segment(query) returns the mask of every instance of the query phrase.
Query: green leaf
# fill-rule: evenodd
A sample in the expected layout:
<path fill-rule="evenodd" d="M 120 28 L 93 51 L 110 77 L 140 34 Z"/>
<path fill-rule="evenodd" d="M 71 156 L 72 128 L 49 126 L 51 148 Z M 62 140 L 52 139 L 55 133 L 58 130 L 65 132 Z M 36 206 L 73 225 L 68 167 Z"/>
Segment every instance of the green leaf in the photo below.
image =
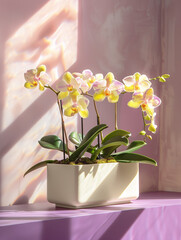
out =
<path fill-rule="evenodd" d="M 39 142 L 39 143 L 43 148 L 52 149 L 56 150 L 63 151 L 63 143 L 62 141 L 58 136 L 54 135 L 47 135 L 49 136 L 44 136 Z M 65 152 L 67 153 L 67 147 L 65 143 L 65 150 L 66 150 Z"/>
<path fill-rule="evenodd" d="M 97 157 L 100 153 L 100 152 L 104 150 L 103 154 L 102 154 L 105 158 L 110 156 L 111 153 L 120 146 L 124 144 L 125 146 L 125 143 L 123 142 L 113 142 L 106 144 L 101 147 L 94 152 L 91 157 L 92 162 L 93 161 L 97 159 Z"/>
<path fill-rule="evenodd" d="M 36 164 L 30 168 L 25 172 L 24 177 L 29 173 L 42 167 L 48 166 L 47 165 L 48 163 L 52 164 L 50 163 L 56 163 L 59 161 L 57 160 L 46 160 L 41 162 L 40 162 Z"/>
<path fill-rule="evenodd" d="M 118 142 L 122 143 L 118 146 L 111 146 L 113 147 L 103 149 L 103 154 L 102 152 L 103 157 L 107 158 L 108 156 L 109 158 L 110 154 L 120 146 L 123 145 L 127 146 L 129 143 L 128 139 L 127 138 L 123 138 L 119 136 L 115 136 L 115 137 L 110 140 L 112 140 L 111 142 L 109 141 L 105 144 L 102 145 L 106 145 L 110 143 Z"/>
<path fill-rule="evenodd" d="M 86 151 L 92 154 L 97 150 L 97 146 L 90 146 Z"/>
<path fill-rule="evenodd" d="M 169 78 L 170 76 L 170 74 L 163 74 L 162 77 L 165 78 Z"/>
<path fill-rule="evenodd" d="M 105 124 L 101 124 L 99 125 L 98 125 L 89 130 L 89 131 L 84 138 L 79 146 L 72 154 L 69 159 L 69 161 L 74 161 L 82 157 L 80 156 L 84 156 L 83 155 L 87 150 L 90 146 L 91 144 L 100 132 L 106 128 L 107 128 L 107 125 Z"/>
<path fill-rule="evenodd" d="M 131 142 L 131 143 L 126 150 L 120 152 L 114 153 L 111 155 L 114 156 L 125 153 L 130 153 L 135 151 L 146 145 L 146 142 L 138 140 L 136 141 Z"/>
<path fill-rule="evenodd" d="M 123 137 L 128 137 L 132 134 L 131 133 L 124 130 L 119 129 L 114 131 L 113 131 L 107 135 L 105 137 L 102 142 L 102 144 L 109 143 L 107 142 L 112 142 L 112 139 L 115 139 L 116 136 Z"/>
<path fill-rule="evenodd" d="M 79 146 L 82 140 L 82 134 L 76 132 L 72 132 L 69 136 L 69 140 L 74 144 L 75 144 L 76 148 Z M 95 146 L 91 146 L 87 149 L 87 153 L 88 152 L 92 154 L 96 149 L 96 147 Z"/>
<path fill-rule="evenodd" d="M 70 132 L 69 139 L 69 140 L 77 146 L 79 146 L 82 140 L 82 134 L 76 132 L 72 132 L 71 134 Z"/>
<path fill-rule="evenodd" d="M 156 166 L 157 166 L 157 162 L 155 160 L 143 155 L 138 154 L 134 153 L 121 153 L 121 154 L 114 156 L 114 159 L 119 162 L 132 163 L 136 162 L 141 163 L 150 164 Z"/>

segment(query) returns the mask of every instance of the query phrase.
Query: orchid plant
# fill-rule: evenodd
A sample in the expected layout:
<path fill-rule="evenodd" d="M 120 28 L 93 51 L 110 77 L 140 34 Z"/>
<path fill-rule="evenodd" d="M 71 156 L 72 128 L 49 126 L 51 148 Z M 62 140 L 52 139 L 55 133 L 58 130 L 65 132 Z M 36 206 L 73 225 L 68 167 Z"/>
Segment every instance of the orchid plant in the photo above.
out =
<path fill-rule="evenodd" d="M 163 83 L 171 76 L 167 74 L 154 78 L 149 78 L 145 75 L 142 75 L 138 72 L 130 76 L 125 77 L 122 82 L 115 79 L 114 75 L 110 72 L 103 76 L 103 74 L 93 74 L 91 70 L 87 69 L 80 73 L 76 73 L 65 72 L 62 78 L 57 82 L 56 89 L 49 85 L 51 79 L 47 73 L 45 65 L 41 65 L 34 69 L 28 70 L 24 75 L 26 81 L 24 86 L 29 89 L 35 89 L 38 85 L 40 91 L 48 89 L 55 93 L 62 123 L 62 139 L 55 135 L 51 135 L 45 136 L 40 139 L 39 144 L 44 148 L 55 150 L 63 152 L 63 160 L 45 160 L 35 165 L 26 171 L 25 175 L 34 170 L 47 165 L 48 163 L 67 164 L 75 165 L 76 164 L 93 164 L 98 163 L 121 162 L 128 163 L 135 162 L 151 164 L 156 166 L 157 162 L 149 157 L 135 153 L 135 151 L 146 145 L 146 141 L 152 139 L 151 133 L 156 133 L 156 129 L 155 118 L 156 114 L 155 110 L 161 103 L 161 99 L 154 94 L 151 81 L 158 80 Z M 117 105 L 120 95 L 131 92 L 132 96 L 128 103 L 128 107 L 141 109 L 143 121 L 143 129 L 139 134 L 143 136 L 143 140 L 138 140 L 130 142 L 131 133 L 122 129 L 118 129 L 117 116 Z M 102 124 L 98 113 L 97 102 L 103 102 L 106 98 L 110 104 L 115 105 L 115 130 L 103 137 L 103 130 L 109 126 Z M 71 117 L 78 113 L 81 118 L 81 133 L 72 132 L 68 137 L 64 121 L 64 116 Z M 83 131 L 83 119 L 89 117 L 89 111 L 88 109 L 90 101 L 93 101 L 95 111 L 97 118 L 97 125 L 90 129 L 84 137 Z M 75 145 L 75 150 L 69 149 L 69 140 Z M 90 94 L 90 89 L 94 89 L 94 93 Z M 118 151 L 118 148 L 123 146 L 122 151 Z M 89 153 L 90 157 L 85 156 L 85 153 Z M 93 142 L 97 137 L 97 144 Z"/>

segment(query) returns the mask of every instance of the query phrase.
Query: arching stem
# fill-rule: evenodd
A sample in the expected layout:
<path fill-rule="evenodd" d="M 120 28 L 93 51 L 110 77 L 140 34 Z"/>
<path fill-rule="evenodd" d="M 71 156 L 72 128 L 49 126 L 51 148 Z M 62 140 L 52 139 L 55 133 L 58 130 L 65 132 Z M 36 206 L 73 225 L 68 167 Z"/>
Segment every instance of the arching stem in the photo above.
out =
<path fill-rule="evenodd" d="M 65 143 L 66 141 L 67 150 L 67 154 L 69 158 L 70 156 L 70 154 L 68 144 L 68 139 L 65 126 L 63 115 L 63 112 L 62 101 L 58 99 L 58 96 L 59 92 L 55 90 L 50 86 L 48 85 L 49 86 L 44 86 L 54 92 L 57 96 L 57 102 L 59 109 L 61 117 L 62 125 L 62 136 L 63 146 L 64 160 L 65 158 Z M 64 139 L 64 134 L 65 136 L 65 142 Z"/>
<path fill-rule="evenodd" d="M 146 133 L 146 123 L 144 113 L 143 109 L 142 111 L 142 115 L 144 127 L 143 129 Z M 144 142 L 146 142 L 146 134 L 144 137 Z"/>
<path fill-rule="evenodd" d="M 62 126 L 65 136 L 65 140 L 67 148 L 67 152 L 69 158 L 70 156 L 70 154 L 68 144 L 68 139 L 65 126 L 63 115 L 62 103 L 61 100 L 60 101 L 57 97 L 57 102 L 59 109 L 61 117 L 62 122 Z"/>

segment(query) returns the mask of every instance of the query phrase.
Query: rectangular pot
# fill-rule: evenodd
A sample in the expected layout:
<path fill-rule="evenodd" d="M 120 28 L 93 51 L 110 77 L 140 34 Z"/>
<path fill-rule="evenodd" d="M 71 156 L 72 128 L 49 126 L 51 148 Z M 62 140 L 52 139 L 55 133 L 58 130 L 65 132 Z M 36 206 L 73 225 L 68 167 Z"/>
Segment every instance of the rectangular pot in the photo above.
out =
<path fill-rule="evenodd" d="M 139 163 L 102 163 L 100 164 L 74 165 L 54 164 L 48 164 L 47 171 L 47 198 L 49 202 L 54 203 L 58 206 L 62 207 L 73 208 L 81 208 L 113 204 L 124 203 L 128 202 L 135 199 L 139 196 Z"/>

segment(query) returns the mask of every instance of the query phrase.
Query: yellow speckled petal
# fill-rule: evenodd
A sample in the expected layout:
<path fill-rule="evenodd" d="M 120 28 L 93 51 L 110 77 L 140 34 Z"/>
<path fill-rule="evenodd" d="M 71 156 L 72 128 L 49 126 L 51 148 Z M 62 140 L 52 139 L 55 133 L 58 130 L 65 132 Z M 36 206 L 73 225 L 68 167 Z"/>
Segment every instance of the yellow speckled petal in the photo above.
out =
<path fill-rule="evenodd" d="M 89 106 L 89 101 L 86 97 L 82 96 L 79 97 L 77 102 L 79 106 L 83 109 L 87 109 L 88 104 Z"/>
<path fill-rule="evenodd" d="M 112 72 L 111 72 L 107 73 L 107 75 L 105 77 L 106 82 L 107 81 L 108 86 L 111 84 L 114 79 L 114 76 Z"/>
<path fill-rule="evenodd" d="M 132 85 L 128 87 L 125 85 L 124 88 L 125 91 L 128 92 L 134 92 L 134 85 Z"/>
<path fill-rule="evenodd" d="M 139 108 L 140 106 L 140 102 L 138 101 L 134 102 L 136 101 L 131 100 L 128 102 L 128 106 L 134 108 Z"/>
<path fill-rule="evenodd" d="M 72 108 L 73 107 L 69 107 L 64 110 L 64 115 L 68 117 L 74 116 L 77 112 L 73 111 Z"/>
<path fill-rule="evenodd" d="M 75 89 L 74 88 L 70 94 L 72 96 L 77 96 L 81 94 Z"/>
<path fill-rule="evenodd" d="M 109 95 L 111 96 L 108 96 L 108 100 L 110 103 L 114 103 L 118 102 L 119 98 L 119 95 L 115 92 L 117 91 L 111 91 L 113 92 Z"/>
<path fill-rule="evenodd" d="M 66 98 L 69 94 L 69 92 L 67 91 L 65 92 L 60 92 L 58 95 L 58 99 L 62 100 L 62 99 Z"/>
<path fill-rule="evenodd" d="M 39 90 L 42 91 L 44 90 L 44 86 L 40 80 L 39 82 Z"/>
<path fill-rule="evenodd" d="M 139 81 L 139 79 L 141 75 L 139 72 L 136 72 L 134 75 L 135 80 L 138 81 Z"/>
<path fill-rule="evenodd" d="M 69 96 L 68 96 L 62 100 L 63 108 L 66 109 L 70 107 L 71 105 L 72 107 L 72 98 Z"/>
<path fill-rule="evenodd" d="M 95 92 L 93 96 L 94 100 L 97 101 L 103 101 L 104 100 L 106 96 L 105 95 L 104 90 L 100 90 L 102 91 Z"/>
<path fill-rule="evenodd" d="M 153 88 L 149 88 L 146 92 L 146 97 L 144 98 L 149 98 L 153 96 L 154 92 Z"/>
<path fill-rule="evenodd" d="M 30 89 L 32 89 L 36 87 L 38 85 L 33 85 L 33 84 L 29 82 L 25 82 L 24 87 Z"/>
<path fill-rule="evenodd" d="M 147 103 L 145 110 L 146 112 L 149 116 L 153 116 L 154 112 L 154 110 L 151 106 L 150 108 L 148 104 Z"/>
<path fill-rule="evenodd" d="M 143 93 L 135 93 L 135 95 L 134 93 L 132 97 L 133 101 L 138 102 L 140 102 L 140 104 L 143 100 Z"/>
<path fill-rule="evenodd" d="M 73 78 L 72 74 L 70 72 L 66 72 L 63 76 L 63 80 L 68 84 L 72 83 L 71 82 L 72 77 Z"/>
<path fill-rule="evenodd" d="M 86 109 L 82 110 L 81 111 L 80 109 L 79 114 L 82 118 L 87 118 L 89 115 L 89 111 Z"/>
<path fill-rule="evenodd" d="M 45 72 L 46 72 L 46 66 L 45 65 L 41 65 L 37 67 L 37 75 L 39 75 L 42 71 Z"/>

